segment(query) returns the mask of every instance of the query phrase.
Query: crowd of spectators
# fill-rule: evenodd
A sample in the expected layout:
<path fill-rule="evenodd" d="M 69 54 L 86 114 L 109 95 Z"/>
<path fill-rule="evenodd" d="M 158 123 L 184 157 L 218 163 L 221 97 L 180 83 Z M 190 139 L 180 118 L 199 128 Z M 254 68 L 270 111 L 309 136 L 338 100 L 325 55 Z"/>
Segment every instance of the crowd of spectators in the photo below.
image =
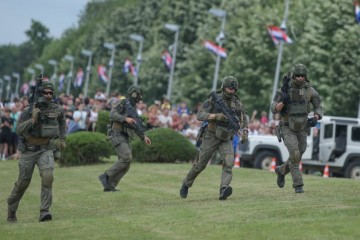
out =
<path fill-rule="evenodd" d="M 173 104 L 165 97 L 161 100 L 156 100 L 151 104 L 147 104 L 141 100 L 137 105 L 137 110 L 138 114 L 147 120 L 146 129 L 161 128 L 170 128 L 181 133 L 186 137 L 194 144 L 196 144 L 196 137 L 202 123 L 196 119 L 196 114 L 201 103 L 197 104 L 195 108 L 191 109 L 185 101 L 177 104 Z M 112 106 L 125 97 L 118 94 L 112 94 L 108 99 L 101 90 L 97 90 L 96 94 L 91 98 L 84 98 L 82 94 L 77 97 L 69 96 L 63 93 L 58 96 L 55 101 L 59 104 L 63 106 L 65 112 L 67 127 L 67 135 L 79 131 L 95 131 L 99 111 L 106 110 L 110 111 Z M 16 98 L 11 102 L 4 101 L 0 102 L 1 114 L 0 144 L 0 156 L 2 160 L 18 157 L 17 147 L 18 138 L 15 131 L 19 117 L 24 108 L 29 105 L 28 98 L 24 96 L 21 100 Z M 249 135 L 275 135 L 275 128 L 279 122 L 279 116 L 275 114 L 273 119 L 269 121 L 267 113 L 263 110 L 259 116 L 255 109 L 248 117 L 249 123 Z M 237 138 L 235 137 L 234 142 L 237 146 Z"/>

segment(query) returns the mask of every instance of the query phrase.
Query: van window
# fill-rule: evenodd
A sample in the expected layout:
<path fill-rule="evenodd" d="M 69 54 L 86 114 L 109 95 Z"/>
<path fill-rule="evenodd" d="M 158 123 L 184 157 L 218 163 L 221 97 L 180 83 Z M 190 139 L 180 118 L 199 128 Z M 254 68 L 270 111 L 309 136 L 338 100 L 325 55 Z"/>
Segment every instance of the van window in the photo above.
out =
<path fill-rule="evenodd" d="M 324 139 L 328 138 L 332 138 L 333 136 L 333 124 L 326 124 L 325 127 L 324 135 Z"/>
<path fill-rule="evenodd" d="M 351 137 L 352 141 L 358 141 L 359 143 L 360 139 L 360 127 L 353 127 L 352 130 Z"/>

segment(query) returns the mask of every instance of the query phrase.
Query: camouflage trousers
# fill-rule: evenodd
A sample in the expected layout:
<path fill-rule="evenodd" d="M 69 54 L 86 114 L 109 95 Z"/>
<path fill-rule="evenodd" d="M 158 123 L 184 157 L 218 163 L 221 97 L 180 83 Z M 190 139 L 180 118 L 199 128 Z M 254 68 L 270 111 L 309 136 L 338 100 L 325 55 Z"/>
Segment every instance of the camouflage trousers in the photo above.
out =
<path fill-rule="evenodd" d="M 307 145 L 307 131 L 306 129 L 302 131 L 298 132 L 293 132 L 295 131 L 290 130 L 288 126 L 283 126 L 282 128 L 284 139 L 284 143 L 289 153 L 289 159 L 285 163 L 280 166 L 280 173 L 285 175 L 290 172 L 292 177 L 293 183 L 293 187 L 303 186 L 303 181 L 302 174 L 299 168 L 299 164 L 301 160 L 302 156 L 306 149 Z"/>
<path fill-rule="evenodd" d="M 14 187 L 10 195 L 7 200 L 8 206 L 8 211 L 17 211 L 19 203 L 23 195 L 30 184 L 34 170 L 36 164 L 39 169 L 41 180 L 41 199 L 40 212 L 48 212 L 51 206 L 52 202 L 52 189 L 54 165 L 53 150 L 48 150 L 44 149 L 39 151 L 34 152 L 30 151 L 25 151 L 20 154 L 19 165 L 19 175 Z"/>
<path fill-rule="evenodd" d="M 112 140 L 113 145 L 115 148 L 118 158 L 117 162 L 107 170 L 105 172 L 109 177 L 109 183 L 111 187 L 116 187 L 124 175 L 128 172 L 132 158 L 131 148 L 128 137 L 122 134 L 121 134 L 114 136 Z"/>
<path fill-rule="evenodd" d="M 232 140 L 223 141 L 215 137 L 215 134 L 208 130 L 205 133 L 202 143 L 200 147 L 200 150 L 198 158 L 192 167 L 183 181 L 183 184 L 188 187 L 192 186 L 196 178 L 206 167 L 214 152 L 217 150 L 221 156 L 223 163 L 222 172 L 221 177 L 220 188 L 227 187 L 231 183 L 232 177 L 232 169 L 234 165 L 234 150 L 232 144 Z"/>

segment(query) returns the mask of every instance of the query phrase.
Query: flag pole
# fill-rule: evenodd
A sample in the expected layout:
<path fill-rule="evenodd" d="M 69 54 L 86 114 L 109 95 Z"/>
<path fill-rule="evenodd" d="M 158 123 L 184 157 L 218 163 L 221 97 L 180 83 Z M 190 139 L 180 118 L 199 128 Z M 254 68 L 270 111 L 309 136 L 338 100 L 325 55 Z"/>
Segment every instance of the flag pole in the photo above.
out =
<path fill-rule="evenodd" d="M 270 101 L 270 103 L 271 103 L 275 96 L 278 86 L 279 75 L 280 71 L 282 58 L 283 48 L 284 42 L 282 41 L 280 41 L 280 45 L 279 45 L 277 61 L 275 73 L 273 88 L 272 95 Z M 284 16 L 283 20 L 281 24 L 281 29 L 286 32 L 286 25 L 288 14 L 289 4 L 289 0 L 285 0 L 285 9 Z M 273 115 L 271 111 L 271 104 L 270 104 L 269 116 L 269 120 L 270 122 L 273 118 Z"/>

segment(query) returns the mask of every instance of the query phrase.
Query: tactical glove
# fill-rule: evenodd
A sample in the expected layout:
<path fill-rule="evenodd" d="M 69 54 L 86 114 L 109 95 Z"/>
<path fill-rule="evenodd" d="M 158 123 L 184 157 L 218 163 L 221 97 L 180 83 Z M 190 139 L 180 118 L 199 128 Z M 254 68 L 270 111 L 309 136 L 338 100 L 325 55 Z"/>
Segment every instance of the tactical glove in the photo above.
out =
<path fill-rule="evenodd" d="M 241 142 L 242 144 L 248 142 L 248 131 L 247 130 L 243 130 L 243 131 L 241 135 Z"/>
<path fill-rule="evenodd" d="M 317 124 L 317 119 L 313 117 L 311 118 L 309 118 L 308 121 L 308 125 L 311 127 L 315 127 Z"/>
<path fill-rule="evenodd" d="M 38 119 L 38 117 L 41 112 L 39 108 L 34 108 L 32 111 L 32 115 L 33 123 L 37 123 Z"/>
<path fill-rule="evenodd" d="M 227 119 L 223 113 L 218 113 L 214 114 L 216 115 L 215 119 L 218 121 L 223 121 L 227 120 Z"/>
<path fill-rule="evenodd" d="M 64 150 L 66 147 L 65 140 L 64 139 L 60 139 L 58 142 L 57 147 L 60 151 Z"/>
<path fill-rule="evenodd" d="M 290 97 L 288 93 L 286 92 L 282 92 L 282 97 L 281 95 L 282 101 L 285 105 L 288 105 L 290 102 Z"/>

